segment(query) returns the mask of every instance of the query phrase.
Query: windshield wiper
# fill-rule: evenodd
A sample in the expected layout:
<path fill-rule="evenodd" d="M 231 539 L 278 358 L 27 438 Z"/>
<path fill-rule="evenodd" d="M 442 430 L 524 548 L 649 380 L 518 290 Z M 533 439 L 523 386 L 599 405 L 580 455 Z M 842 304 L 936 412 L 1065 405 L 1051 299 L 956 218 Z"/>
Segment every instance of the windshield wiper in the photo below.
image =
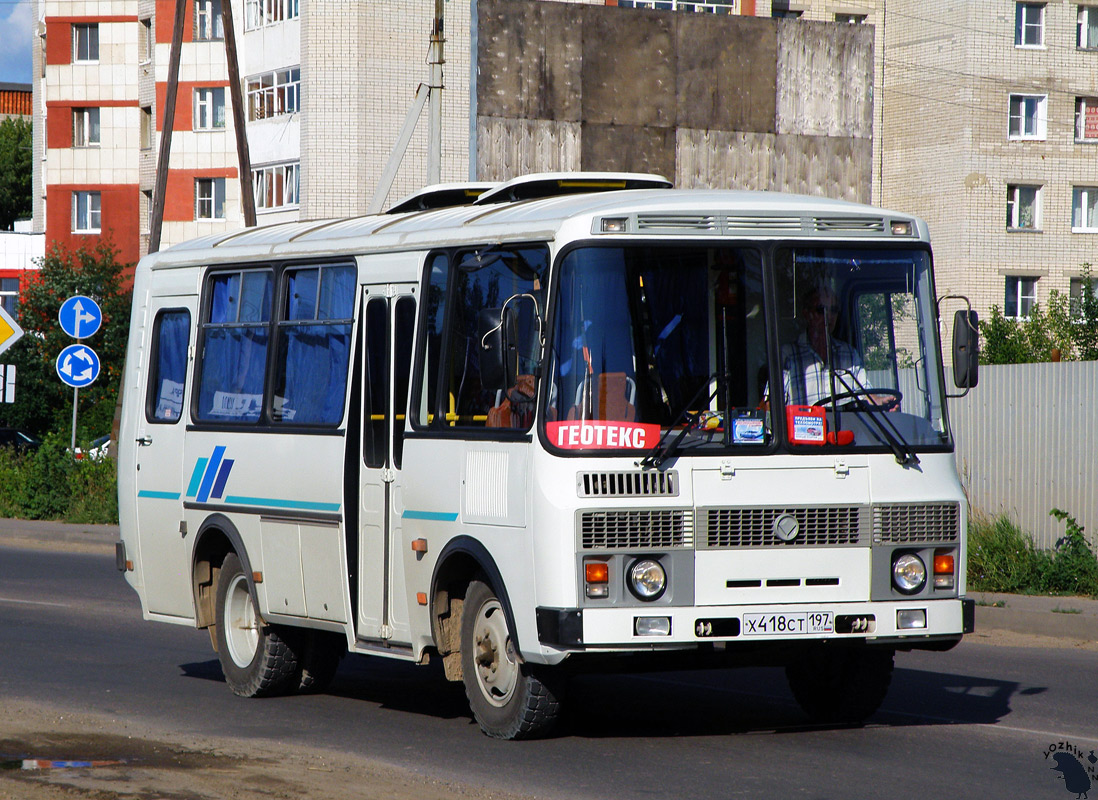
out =
<path fill-rule="evenodd" d="M 858 404 L 858 410 L 868 412 L 866 420 L 872 423 L 870 427 L 879 440 L 890 448 L 899 464 L 906 466 L 914 466 L 920 463 L 914 447 L 904 437 L 888 417 L 887 413 L 879 406 L 865 399 L 873 395 L 873 391 L 862 385 L 851 370 L 838 370 L 831 373 L 853 397 L 854 402 Z M 837 404 L 832 395 L 832 404 L 837 412 Z M 853 381 L 854 387 L 847 383 L 845 377 Z"/>
<path fill-rule="evenodd" d="M 697 391 L 676 415 L 666 431 L 659 440 L 637 464 L 643 468 L 653 467 L 658 469 L 662 464 L 676 453 L 683 438 L 694 427 L 703 411 L 690 412 L 691 407 L 695 407 L 704 390 L 718 377 L 720 373 L 711 373 Z M 667 440 L 675 426 L 684 416 L 687 420 L 672 442 L 667 444 Z M 719 385 L 706 398 L 704 405 L 707 406 L 717 393 Z"/>

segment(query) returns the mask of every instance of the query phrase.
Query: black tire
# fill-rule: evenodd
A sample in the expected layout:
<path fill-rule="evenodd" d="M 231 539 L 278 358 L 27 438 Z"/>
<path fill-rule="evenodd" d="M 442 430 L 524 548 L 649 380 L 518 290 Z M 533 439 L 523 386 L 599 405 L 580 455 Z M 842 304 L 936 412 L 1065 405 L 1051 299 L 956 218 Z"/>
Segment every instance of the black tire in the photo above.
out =
<path fill-rule="evenodd" d="M 337 671 L 340 662 L 347 649 L 344 640 L 341 636 L 323 631 L 303 631 L 304 641 L 300 656 L 297 692 L 305 694 L 322 692 L 329 686 Z"/>
<path fill-rule="evenodd" d="M 295 687 L 299 674 L 298 656 L 302 636 L 293 629 L 284 629 L 263 623 L 254 605 L 248 579 L 236 554 L 232 552 L 226 556 L 221 568 L 217 587 L 216 608 L 218 655 L 226 681 L 233 693 L 243 697 L 275 696 Z"/>
<path fill-rule="evenodd" d="M 523 662 L 517 657 L 503 607 L 493 590 L 481 581 L 473 581 L 469 586 L 464 600 L 461 625 L 461 656 L 465 691 L 474 717 L 486 735 L 500 739 L 526 739 L 542 737 L 551 732 L 559 717 L 561 709 L 559 694 L 542 677 L 537 668 Z"/>
<path fill-rule="evenodd" d="M 866 647 L 818 647 L 786 667 L 787 680 L 795 698 L 803 710 L 816 722 L 848 724 L 861 723 L 879 708 L 888 691 L 894 666 L 894 650 L 888 648 Z"/>

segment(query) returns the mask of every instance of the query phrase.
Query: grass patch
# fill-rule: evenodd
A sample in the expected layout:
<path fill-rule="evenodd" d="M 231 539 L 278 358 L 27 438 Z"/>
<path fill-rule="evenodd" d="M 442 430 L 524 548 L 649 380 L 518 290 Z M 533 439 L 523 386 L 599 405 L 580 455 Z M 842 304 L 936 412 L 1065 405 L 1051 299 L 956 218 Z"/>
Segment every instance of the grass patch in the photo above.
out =
<path fill-rule="evenodd" d="M 61 520 L 81 524 L 118 523 L 116 464 L 112 459 L 76 461 L 69 451 L 65 437 L 50 434 L 36 451 L 23 454 L 7 448 L 0 448 L 0 516 L 12 518 Z"/>
<path fill-rule="evenodd" d="M 1058 606 L 1056 608 L 1052 609 L 1052 613 L 1071 614 L 1080 614 L 1082 613 L 1081 609 L 1069 608 L 1062 608 Z"/>
<path fill-rule="evenodd" d="M 968 562 L 968 584 L 973 590 L 1019 594 L 1080 595 L 1098 597 L 1098 559 L 1082 528 L 1071 515 L 1059 509 L 1053 509 L 1050 514 L 1065 523 L 1065 533 L 1051 550 L 1040 550 L 1035 547 L 1032 537 L 1005 516 L 990 519 L 974 516 L 969 525 Z"/>

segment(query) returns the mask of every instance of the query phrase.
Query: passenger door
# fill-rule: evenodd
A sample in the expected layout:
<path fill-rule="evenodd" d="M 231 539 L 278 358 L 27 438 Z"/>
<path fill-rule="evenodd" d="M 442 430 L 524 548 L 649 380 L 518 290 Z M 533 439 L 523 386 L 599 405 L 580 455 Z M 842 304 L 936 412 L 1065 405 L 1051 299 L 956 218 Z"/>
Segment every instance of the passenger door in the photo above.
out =
<path fill-rule="evenodd" d="M 361 431 L 359 505 L 358 638 L 409 644 L 411 639 L 401 544 L 401 518 L 404 508 L 401 466 L 416 312 L 416 286 L 410 283 L 365 286 L 362 300 Z"/>
<path fill-rule="evenodd" d="M 146 318 L 151 320 L 142 408 L 137 409 L 136 439 L 134 472 L 137 495 L 137 519 L 141 567 L 148 612 L 188 618 L 194 615 L 189 557 L 189 540 L 182 532 L 184 484 L 184 449 L 188 396 L 187 385 L 193 353 L 197 298 L 191 295 L 151 297 Z"/>

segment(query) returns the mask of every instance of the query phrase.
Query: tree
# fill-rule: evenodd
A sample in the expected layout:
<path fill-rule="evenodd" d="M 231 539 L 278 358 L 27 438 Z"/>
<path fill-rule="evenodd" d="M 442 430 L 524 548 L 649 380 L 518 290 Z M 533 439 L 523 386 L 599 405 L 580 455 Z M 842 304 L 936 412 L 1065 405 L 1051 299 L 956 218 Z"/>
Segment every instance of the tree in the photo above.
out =
<path fill-rule="evenodd" d="M 0 123 L 0 230 L 12 230 L 15 220 L 30 216 L 32 211 L 32 126 L 29 121 L 13 116 Z"/>
<path fill-rule="evenodd" d="M 55 245 L 42 261 L 40 271 L 29 273 L 20 300 L 20 323 L 26 335 L 11 348 L 7 361 L 17 365 L 16 403 L 0 406 L 0 418 L 4 423 L 36 434 L 70 430 L 73 390 L 62 383 L 56 372 L 55 360 L 63 348 L 75 342 L 60 329 L 57 313 L 65 299 L 74 295 L 85 295 L 96 301 L 102 310 L 103 322 L 99 331 L 86 342 L 99 356 L 101 371 L 97 381 L 79 391 L 78 438 L 83 442 L 110 432 L 124 363 L 132 291 L 125 279 L 126 266 L 117 260 L 117 252 L 110 243 L 102 241 L 92 249 L 80 248 L 76 253 Z"/>

